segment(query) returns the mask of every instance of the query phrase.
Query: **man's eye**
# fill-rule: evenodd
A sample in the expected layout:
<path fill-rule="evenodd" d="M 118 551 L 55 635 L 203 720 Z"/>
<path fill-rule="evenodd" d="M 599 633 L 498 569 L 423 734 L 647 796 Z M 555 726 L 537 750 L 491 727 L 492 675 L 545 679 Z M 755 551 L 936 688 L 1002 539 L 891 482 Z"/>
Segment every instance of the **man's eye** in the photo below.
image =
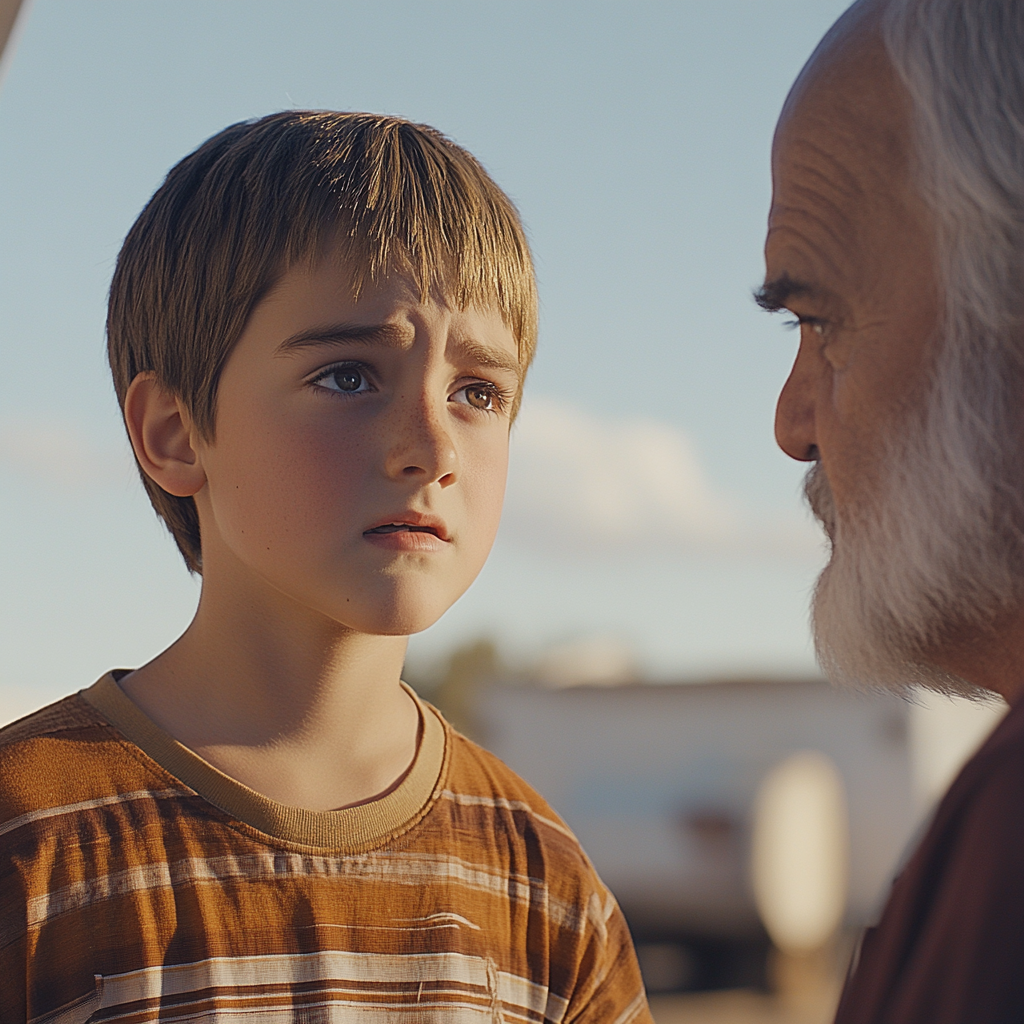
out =
<path fill-rule="evenodd" d="M 485 385 L 469 385 L 456 391 L 452 397 L 454 401 L 469 405 L 474 408 L 485 411 L 493 411 L 499 408 L 500 403 L 498 395 L 493 387 Z"/>
<path fill-rule="evenodd" d="M 329 390 L 342 393 L 351 394 L 360 393 L 370 389 L 365 375 L 359 368 L 350 366 L 335 367 L 314 380 L 314 383 Z"/>
<path fill-rule="evenodd" d="M 785 326 L 790 329 L 802 328 L 807 328 L 823 338 L 828 330 L 827 322 L 817 317 L 803 316 L 798 316 L 793 319 L 785 322 Z"/>

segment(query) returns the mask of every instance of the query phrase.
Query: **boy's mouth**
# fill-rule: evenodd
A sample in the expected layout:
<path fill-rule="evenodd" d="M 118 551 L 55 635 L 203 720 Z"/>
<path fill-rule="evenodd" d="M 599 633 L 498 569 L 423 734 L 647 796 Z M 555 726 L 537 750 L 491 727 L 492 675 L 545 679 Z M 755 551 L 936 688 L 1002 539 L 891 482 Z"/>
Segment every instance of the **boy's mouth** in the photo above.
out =
<path fill-rule="evenodd" d="M 364 532 L 371 534 L 387 534 L 405 531 L 408 532 L 424 532 L 437 536 L 437 531 L 429 527 L 414 526 L 406 523 L 389 523 Z"/>
<path fill-rule="evenodd" d="M 437 517 L 415 512 L 408 512 L 397 517 L 382 521 L 364 531 L 364 536 L 385 536 L 404 533 L 411 534 L 425 534 L 436 538 L 441 541 L 446 542 L 450 540 L 444 521 Z"/>

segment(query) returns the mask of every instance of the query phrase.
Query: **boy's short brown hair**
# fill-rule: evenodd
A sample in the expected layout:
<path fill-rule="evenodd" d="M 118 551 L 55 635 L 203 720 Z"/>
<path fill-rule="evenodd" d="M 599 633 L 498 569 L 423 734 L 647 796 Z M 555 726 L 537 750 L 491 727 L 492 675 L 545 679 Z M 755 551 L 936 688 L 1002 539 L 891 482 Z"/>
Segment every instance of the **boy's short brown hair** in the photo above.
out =
<path fill-rule="evenodd" d="M 287 269 L 304 259 L 313 263 L 334 247 L 353 273 L 356 290 L 393 272 L 411 274 L 424 299 L 436 288 L 456 305 L 496 304 L 516 338 L 524 371 L 532 359 L 537 335 L 537 295 L 529 247 L 516 208 L 469 153 L 432 128 L 393 117 L 326 111 L 290 111 L 227 127 L 175 166 L 134 223 L 120 252 L 111 287 L 107 324 L 108 356 L 120 404 L 137 373 L 149 371 L 186 405 L 202 437 L 213 439 L 217 385 L 222 368 L 254 308 Z M 193 498 L 169 495 L 142 472 L 144 486 L 192 571 L 202 571 L 198 514 Z"/>

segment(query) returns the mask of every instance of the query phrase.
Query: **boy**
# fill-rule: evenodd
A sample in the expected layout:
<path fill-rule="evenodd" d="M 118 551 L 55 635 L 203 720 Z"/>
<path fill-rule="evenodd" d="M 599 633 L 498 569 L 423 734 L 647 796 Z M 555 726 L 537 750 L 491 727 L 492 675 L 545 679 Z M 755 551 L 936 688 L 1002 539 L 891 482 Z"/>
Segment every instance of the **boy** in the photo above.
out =
<path fill-rule="evenodd" d="M 453 731 L 400 681 L 407 636 L 430 625 L 464 592 L 483 564 L 497 529 L 506 472 L 509 428 L 535 344 L 536 300 L 530 252 L 513 206 L 471 156 L 428 127 L 372 115 L 293 111 L 226 128 L 174 168 L 134 225 L 120 254 L 111 290 L 107 337 L 114 382 L 145 487 L 203 588 L 195 619 L 177 643 L 135 672 L 118 672 L 0 732 L 1 1020 L 42 1022 L 215 1020 L 302 1021 L 650 1021 L 625 921 L 575 841 L 546 804 L 505 766 Z"/>

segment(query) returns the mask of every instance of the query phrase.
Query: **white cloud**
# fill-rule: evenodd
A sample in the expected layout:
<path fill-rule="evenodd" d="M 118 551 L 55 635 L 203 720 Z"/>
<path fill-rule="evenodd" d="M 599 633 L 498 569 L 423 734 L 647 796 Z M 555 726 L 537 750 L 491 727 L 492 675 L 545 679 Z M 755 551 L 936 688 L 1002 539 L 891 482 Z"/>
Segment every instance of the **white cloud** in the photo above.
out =
<path fill-rule="evenodd" d="M 111 445 L 103 446 L 82 425 L 67 421 L 47 421 L 0 423 L 0 465 L 34 479 L 59 488 L 75 489 L 101 487 L 130 479 L 131 463 L 127 453 Z"/>
<path fill-rule="evenodd" d="M 654 551 L 699 551 L 753 554 L 807 554 L 820 548 L 820 533 L 797 515 L 788 521 L 758 519 L 713 485 L 702 467 L 691 440 L 676 427 L 656 420 L 601 418 L 547 398 L 528 400 L 513 430 L 511 466 L 503 530 L 510 538 L 535 546 L 586 551 L 644 547 Z"/>

